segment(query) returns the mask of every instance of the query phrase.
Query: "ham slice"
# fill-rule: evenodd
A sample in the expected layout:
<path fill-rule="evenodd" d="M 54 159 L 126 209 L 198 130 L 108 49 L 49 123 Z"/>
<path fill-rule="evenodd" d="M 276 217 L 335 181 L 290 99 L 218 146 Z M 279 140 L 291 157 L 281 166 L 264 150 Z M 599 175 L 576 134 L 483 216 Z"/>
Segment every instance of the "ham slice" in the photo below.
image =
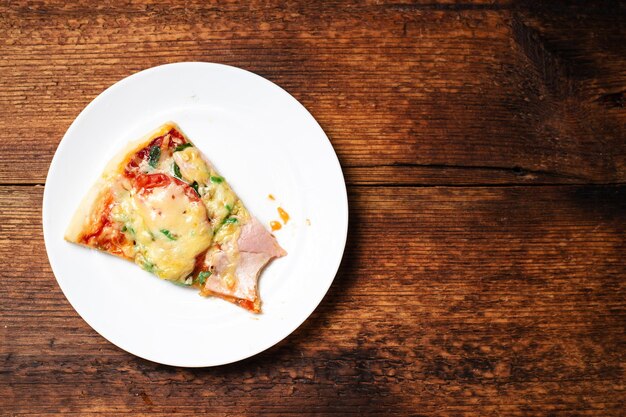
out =
<path fill-rule="evenodd" d="M 256 218 L 252 217 L 250 221 L 243 225 L 241 231 L 238 241 L 238 247 L 240 252 L 254 253 L 261 254 L 265 254 L 271 258 L 281 257 L 286 255 L 286 251 L 281 247 L 279 245 L 275 239 Z"/>
<path fill-rule="evenodd" d="M 260 312 L 260 299 L 258 295 L 258 278 L 260 273 L 270 260 L 287 255 L 286 251 L 279 245 L 273 235 L 268 232 L 256 218 L 252 217 L 241 228 L 240 233 L 233 247 L 211 251 L 207 255 L 205 263 L 212 274 L 207 280 L 201 292 L 206 295 L 215 295 L 236 303 L 254 312 Z"/>

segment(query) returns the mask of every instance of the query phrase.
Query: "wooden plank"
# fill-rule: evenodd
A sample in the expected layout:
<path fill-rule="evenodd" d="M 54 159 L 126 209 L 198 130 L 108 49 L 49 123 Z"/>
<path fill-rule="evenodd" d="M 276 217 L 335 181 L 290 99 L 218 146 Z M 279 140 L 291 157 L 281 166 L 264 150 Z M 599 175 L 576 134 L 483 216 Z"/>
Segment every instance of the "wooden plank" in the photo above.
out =
<path fill-rule="evenodd" d="M 13 2 L 0 5 L 0 48 L 0 125 L 2 129 L 0 183 L 43 183 L 55 148 L 67 127 L 87 103 L 112 83 L 143 68 L 174 61 L 195 60 L 227 63 L 254 71 L 286 88 L 312 112 L 330 137 L 351 184 L 455 184 L 613 183 L 626 181 L 626 113 L 623 108 L 623 95 L 626 90 L 624 28 L 620 23 L 626 16 L 623 5 L 568 8 L 503 2 L 389 4 L 328 2 L 323 5 L 305 3 L 274 7 L 257 1 L 243 7 L 233 3 L 210 5 L 194 0 L 175 7 L 157 3 L 113 2 L 95 8 L 91 2 L 80 1 L 73 4 Z"/>
<path fill-rule="evenodd" d="M 572 186 L 514 187 L 353 187 L 350 192 L 351 220 L 348 245 L 340 271 L 330 291 L 314 315 L 291 336 L 271 350 L 239 363 L 211 369 L 179 369 L 155 364 L 133 357 L 108 343 L 85 324 L 65 301 L 49 269 L 42 239 L 39 208 L 43 187 L 0 187 L 0 325 L 0 405 L 5 415 L 159 415 L 211 413 L 217 415 L 426 415 L 449 416 L 480 415 L 621 416 L 626 402 L 625 381 L 626 267 L 626 187 Z"/>

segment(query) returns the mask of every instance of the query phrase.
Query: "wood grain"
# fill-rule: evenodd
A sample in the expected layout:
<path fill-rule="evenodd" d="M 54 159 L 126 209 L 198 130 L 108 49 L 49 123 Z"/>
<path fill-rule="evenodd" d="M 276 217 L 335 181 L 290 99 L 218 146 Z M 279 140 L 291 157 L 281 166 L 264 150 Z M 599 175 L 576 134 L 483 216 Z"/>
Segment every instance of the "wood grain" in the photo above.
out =
<path fill-rule="evenodd" d="M 626 122 L 626 4 L 622 2 L 546 2 L 490 0 L 270 2 L 140 1 L 0 1 L 0 308 L 0 416 L 220 415 L 525 416 L 623 416 L 626 409 Z M 48 167 L 60 139 L 79 112 L 106 87 L 139 70 L 164 63 L 195 60 L 225 63 L 251 70 L 281 85 L 308 108 L 328 135 L 344 168 L 351 210 L 348 246 L 338 276 L 320 307 L 292 336 L 264 353 L 238 363 L 211 369 L 183 369 L 157 365 L 123 352 L 94 332 L 72 309 L 56 284 L 46 256 L 41 229 L 41 200 Z"/>
<path fill-rule="evenodd" d="M 342 415 L 539 415 L 620 415 L 625 405 L 624 383 L 626 303 L 624 273 L 626 269 L 626 187 L 550 186 L 542 187 L 494 187 L 470 188 L 356 187 L 350 192 L 351 224 L 346 255 L 336 280 L 317 312 L 297 332 L 269 351 L 239 363 L 212 369 L 179 369 L 153 364 L 121 351 L 90 330 L 67 303 L 49 270 L 39 224 L 42 187 L 1 187 L 0 255 L 5 261 L 0 286 L 2 324 L 0 328 L 0 398 L 8 415 L 113 415 L 127 413 L 195 414 L 209 411 L 221 415 L 293 414 Z M 32 285 L 15 284 L 25 276 Z"/>
<path fill-rule="evenodd" d="M 543 183 L 547 182 L 606 183 L 623 182 L 626 178 L 626 112 L 621 104 L 626 90 L 624 29 L 625 5 L 618 3 L 603 7 L 563 7 L 503 2 L 472 2 L 460 4 L 328 3 L 322 5 L 301 3 L 273 6 L 263 3 L 210 6 L 201 1 L 186 1 L 184 6 L 116 1 L 95 8 L 91 2 L 59 3 L 12 2 L 0 7 L 1 53 L 0 66 L 0 124 L 5 137 L 0 143 L 0 183 L 43 183 L 55 148 L 74 117 L 103 89 L 133 72 L 163 63 L 185 60 L 213 61 L 239 66 L 258 73 L 286 88 L 312 112 L 330 137 L 351 183 L 384 183 L 426 184 Z M 38 157 L 25 172 L 18 162 L 35 153 Z"/>

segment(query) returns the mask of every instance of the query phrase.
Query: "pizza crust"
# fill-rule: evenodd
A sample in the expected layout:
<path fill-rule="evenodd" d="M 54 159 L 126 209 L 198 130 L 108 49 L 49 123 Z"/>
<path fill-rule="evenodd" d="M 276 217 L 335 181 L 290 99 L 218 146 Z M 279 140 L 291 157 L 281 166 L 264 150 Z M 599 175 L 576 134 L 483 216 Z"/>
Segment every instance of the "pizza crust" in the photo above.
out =
<path fill-rule="evenodd" d="M 89 228 L 93 212 L 101 203 L 107 188 L 106 182 L 101 177 L 91 188 L 82 200 L 71 220 L 63 238 L 69 242 L 81 244 L 80 238 Z"/>

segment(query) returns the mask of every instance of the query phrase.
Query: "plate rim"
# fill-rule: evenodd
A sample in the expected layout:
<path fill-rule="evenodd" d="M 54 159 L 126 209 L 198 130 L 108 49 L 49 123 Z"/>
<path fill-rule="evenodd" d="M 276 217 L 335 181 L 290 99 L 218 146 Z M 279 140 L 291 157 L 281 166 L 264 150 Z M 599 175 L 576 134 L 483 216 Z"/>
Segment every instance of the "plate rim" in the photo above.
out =
<path fill-rule="evenodd" d="M 44 186 L 41 217 L 45 250 L 54 277 L 65 298 L 72 308 L 87 325 L 107 341 L 125 352 L 148 361 L 169 366 L 189 368 L 203 368 L 226 365 L 244 360 L 257 355 L 275 346 L 287 338 L 306 322 L 323 301 L 336 278 L 345 254 L 349 227 L 349 205 L 347 189 L 345 178 L 338 156 L 328 136 L 308 109 L 287 91 L 279 85 L 251 71 L 238 67 L 220 63 L 197 61 L 181 61 L 154 66 L 132 73 L 110 85 L 102 91 L 85 106 L 74 119 L 59 142 L 49 166 Z M 341 180 L 341 186 L 339 190 L 344 196 L 336 203 L 341 203 L 336 211 L 344 213 L 340 245 L 341 253 L 332 269 L 333 275 L 323 290 L 320 297 L 306 313 L 302 315 L 302 320 L 296 320 L 295 324 L 279 332 L 280 336 L 269 342 L 252 349 L 244 355 L 231 360 L 214 362 L 205 360 L 197 364 L 183 364 L 149 358 L 121 346 L 107 337 L 97 328 L 78 310 L 57 278 L 59 268 L 54 265 L 49 248 L 53 245 L 50 234 L 47 230 L 46 214 L 51 198 L 47 186 L 50 177 L 55 174 L 58 158 L 67 145 L 67 137 L 71 136 L 79 123 L 98 103 L 109 95 L 114 93 L 136 78 L 171 67 L 182 67 L 199 66 L 218 68 L 229 71 L 241 72 L 262 82 L 269 84 L 280 91 L 294 104 L 300 107 L 311 119 L 325 138 L 334 158 L 333 163 L 336 167 Z"/>

